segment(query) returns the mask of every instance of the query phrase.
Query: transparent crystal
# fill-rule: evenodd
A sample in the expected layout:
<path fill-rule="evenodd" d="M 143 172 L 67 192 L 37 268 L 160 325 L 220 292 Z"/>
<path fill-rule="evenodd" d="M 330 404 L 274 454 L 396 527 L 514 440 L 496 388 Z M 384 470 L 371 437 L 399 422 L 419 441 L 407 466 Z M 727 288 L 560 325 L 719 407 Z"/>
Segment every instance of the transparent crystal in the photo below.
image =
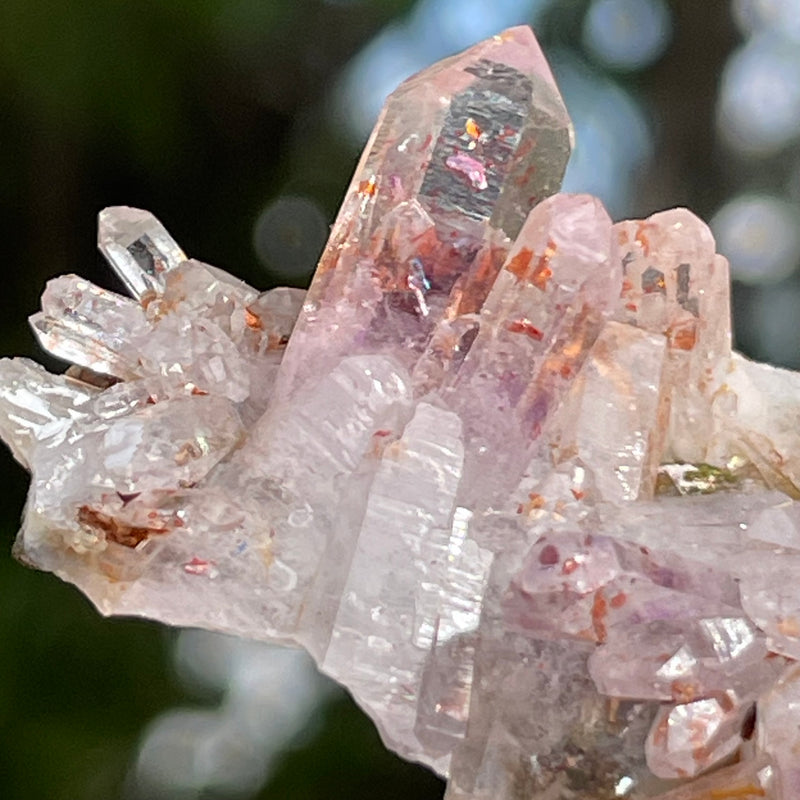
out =
<path fill-rule="evenodd" d="M 98 247 L 135 299 L 139 299 L 162 291 L 164 286 L 164 273 L 182 263 L 187 257 L 164 227 L 150 212 L 124 206 L 108 207 L 100 212 L 98 219 Z"/>
<path fill-rule="evenodd" d="M 94 371 L 123 379 L 130 379 L 137 376 L 137 358 L 133 344 L 146 332 L 146 320 L 142 308 L 133 300 L 100 288 L 74 275 L 55 278 L 49 282 L 42 297 L 42 311 L 31 316 L 30 323 L 42 347 L 59 358 Z"/>

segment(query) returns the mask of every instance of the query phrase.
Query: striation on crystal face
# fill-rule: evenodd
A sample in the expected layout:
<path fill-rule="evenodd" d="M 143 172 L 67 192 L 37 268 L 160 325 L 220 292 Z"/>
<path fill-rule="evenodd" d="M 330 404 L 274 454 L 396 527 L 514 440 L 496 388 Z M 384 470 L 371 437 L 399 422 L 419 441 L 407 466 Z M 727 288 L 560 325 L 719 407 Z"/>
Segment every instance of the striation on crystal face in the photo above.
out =
<path fill-rule="evenodd" d="M 74 366 L 57 376 L 24 359 L 0 360 L 0 434 L 33 479 L 15 554 L 78 585 L 104 614 L 131 614 L 306 647 L 324 671 L 343 682 L 375 721 L 389 747 L 448 776 L 449 800 L 598 800 L 614 797 L 708 800 L 797 797 L 800 783 L 800 504 L 800 376 L 731 354 L 727 269 L 706 226 L 685 208 L 613 225 L 599 200 L 557 192 L 570 147 L 570 123 L 546 63 L 529 29 L 515 27 L 408 80 L 390 97 L 359 165 L 308 295 L 289 288 L 260 293 L 214 267 L 187 258 L 162 225 L 148 212 L 116 206 L 100 212 L 99 245 L 134 297 L 127 299 L 71 275 L 50 281 L 31 326 L 43 347 Z"/>

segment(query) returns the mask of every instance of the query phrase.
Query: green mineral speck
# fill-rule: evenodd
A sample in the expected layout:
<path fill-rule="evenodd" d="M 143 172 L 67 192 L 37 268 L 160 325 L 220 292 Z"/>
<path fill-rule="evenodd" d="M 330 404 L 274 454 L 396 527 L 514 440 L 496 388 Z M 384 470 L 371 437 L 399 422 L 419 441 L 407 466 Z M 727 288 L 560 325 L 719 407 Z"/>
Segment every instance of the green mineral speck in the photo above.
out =
<path fill-rule="evenodd" d="M 656 495 L 686 495 L 709 494 L 723 490 L 731 490 L 739 487 L 741 483 L 741 476 L 739 472 L 727 468 L 714 466 L 706 463 L 694 464 L 679 463 L 662 465 L 659 471 L 656 483 Z"/>
<path fill-rule="evenodd" d="M 685 480 L 694 485 L 699 493 L 710 493 L 725 488 L 734 488 L 738 483 L 738 479 L 736 475 L 727 469 L 715 467 L 708 464 L 699 464 L 696 468 L 685 473 Z"/>

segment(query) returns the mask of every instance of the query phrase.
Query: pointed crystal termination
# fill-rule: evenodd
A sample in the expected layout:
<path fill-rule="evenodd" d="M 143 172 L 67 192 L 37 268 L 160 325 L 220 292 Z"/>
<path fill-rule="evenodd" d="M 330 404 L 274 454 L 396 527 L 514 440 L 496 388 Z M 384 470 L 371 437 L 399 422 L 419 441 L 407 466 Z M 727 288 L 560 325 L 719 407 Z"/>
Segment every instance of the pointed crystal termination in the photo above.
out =
<path fill-rule="evenodd" d="M 558 194 L 542 202 L 528 216 L 489 295 L 480 316 L 479 332 L 454 380 L 441 391 L 442 400 L 458 411 L 463 421 L 473 457 L 467 461 L 465 486 L 469 489 L 459 500 L 470 507 L 485 501 L 490 492 L 507 490 L 508 481 L 517 480 L 530 457 L 530 448 L 548 418 L 571 387 L 619 293 L 620 273 L 610 261 L 611 221 L 601 203 L 590 196 Z"/>
<path fill-rule="evenodd" d="M 160 222 L 150 212 L 123 206 L 107 207 L 100 213 L 98 219 L 98 247 L 122 280 L 134 298 L 139 299 L 151 293 L 162 293 L 164 286 L 163 273 L 186 260 L 186 255 Z"/>
<path fill-rule="evenodd" d="M 729 698 L 722 700 L 711 697 L 663 707 L 658 712 L 646 744 L 647 762 L 652 772 L 659 777 L 669 779 L 693 777 L 715 764 L 733 755 L 741 745 L 740 731 L 748 706 L 743 707 Z"/>
<path fill-rule="evenodd" d="M 42 312 L 30 316 L 30 324 L 42 347 L 57 357 L 99 373 L 123 379 L 136 378 L 136 362 L 139 354 L 128 345 L 146 334 L 146 321 L 144 312 L 140 305 L 131 299 L 93 285 L 84 279 L 73 275 L 59 277 L 49 281 L 42 298 Z"/>
<path fill-rule="evenodd" d="M 658 213 L 645 220 L 619 222 L 614 227 L 617 255 L 623 270 L 623 287 L 617 316 L 619 320 L 668 337 L 665 383 L 674 386 L 670 400 L 671 423 L 667 445 L 672 459 L 677 461 L 702 462 L 707 460 L 712 430 L 711 399 L 723 384 L 723 371 L 731 356 L 729 281 L 727 260 L 715 254 L 715 243 L 709 227 L 688 210 L 678 208 Z"/>
<path fill-rule="evenodd" d="M 285 401 L 306 381 L 320 377 L 346 353 L 402 354 L 406 368 L 412 369 L 437 323 L 479 309 L 503 260 L 510 238 L 515 237 L 531 207 L 558 190 L 571 148 L 571 123 L 549 69 L 530 28 L 520 26 L 493 37 L 410 78 L 389 97 L 358 166 L 317 271 L 283 363 L 276 395 Z"/>

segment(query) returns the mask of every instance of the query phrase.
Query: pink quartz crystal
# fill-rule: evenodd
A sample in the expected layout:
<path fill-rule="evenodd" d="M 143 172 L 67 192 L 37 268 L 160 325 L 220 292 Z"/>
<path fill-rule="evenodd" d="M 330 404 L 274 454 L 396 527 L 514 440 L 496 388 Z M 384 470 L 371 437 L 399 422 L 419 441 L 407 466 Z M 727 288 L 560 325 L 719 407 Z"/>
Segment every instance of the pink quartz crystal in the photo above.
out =
<path fill-rule="evenodd" d="M 671 800 L 791 799 L 800 796 L 800 591 L 800 376 L 731 354 L 727 268 L 706 226 L 685 208 L 614 224 L 594 197 L 557 194 L 571 144 L 570 121 L 532 31 L 516 27 L 410 78 L 390 96 L 351 183 L 309 292 L 281 289 L 261 293 L 202 261 L 189 260 L 162 225 L 145 211 L 117 207 L 100 212 L 98 244 L 135 298 L 124 298 L 71 275 L 50 282 L 31 324 L 43 347 L 74 366 L 57 376 L 22 358 L 0 361 L 0 434 L 33 479 L 15 552 L 23 561 L 79 585 L 102 613 L 134 615 L 306 647 L 323 670 L 346 685 L 394 750 L 449 777 L 447 800 L 600 800 L 611 796 Z"/>
<path fill-rule="evenodd" d="M 571 147 L 572 126 L 548 66 L 529 28 L 518 26 L 410 77 L 388 98 L 349 187 L 288 348 L 276 390 L 277 399 L 294 397 L 299 388 L 347 353 L 386 353 L 412 369 L 438 323 L 479 309 L 502 262 L 503 254 L 521 227 L 530 208 L 559 188 Z"/>

